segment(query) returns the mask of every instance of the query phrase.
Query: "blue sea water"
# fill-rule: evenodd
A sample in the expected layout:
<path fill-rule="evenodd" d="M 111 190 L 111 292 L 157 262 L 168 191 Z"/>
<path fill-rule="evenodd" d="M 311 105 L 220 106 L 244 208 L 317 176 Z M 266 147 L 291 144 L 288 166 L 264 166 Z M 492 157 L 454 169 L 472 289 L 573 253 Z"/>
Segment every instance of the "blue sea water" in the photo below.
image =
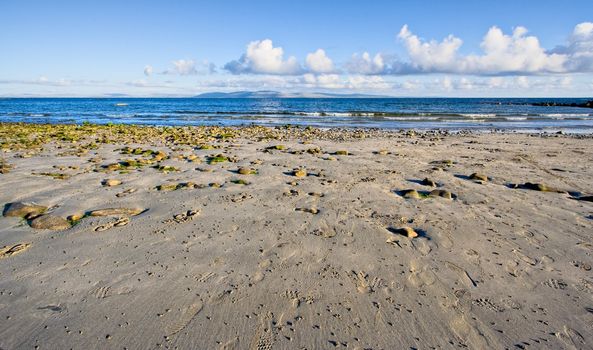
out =
<path fill-rule="evenodd" d="M 400 129 L 447 129 L 451 130 L 474 129 L 481 130 L 500 129 L 522 131 L 540 131 L 593 132 L 593 109 L 573 107 L 546 107 L 529 105 L 536 102 L 553 101 L 563 103 L 584 102 L 588 99 L 480 98 L 377 98 L 307 99 L 303 98 L 287 99 L 210 99 L 188 98 L 0 98 L 0 122 L 53 123 L 81 123 L 86 122 L 102 124 L 113 123 L 166 126 L 209 125 L 235 126 L 252 124 L 274 126 L 290 124 L 302 126 Z"/>

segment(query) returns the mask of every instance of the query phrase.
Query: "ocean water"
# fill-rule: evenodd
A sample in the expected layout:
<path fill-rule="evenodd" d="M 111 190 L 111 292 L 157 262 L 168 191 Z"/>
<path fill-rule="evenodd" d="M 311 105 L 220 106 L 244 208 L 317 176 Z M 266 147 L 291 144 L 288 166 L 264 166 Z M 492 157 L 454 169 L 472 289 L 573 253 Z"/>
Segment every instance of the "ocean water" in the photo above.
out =
<path fill-rule="evenodd" d="M 524 131 L 560 131 L 586 133 L 593 133 L 593 109 L 573 107 L 551 107 L 533 106 L 529 103 L 553 101 L 564 103 L 584 102 L 588 99 L 466 98 L 430 98 L 326 99 L 210 99 L 183 98 L 0 98 L 0 122 L 53 123 L 81 123 L 86 122 L 102 124 L 113 123 L 166 126 L 205 125 L 235 126 L 256 124 L 269 126 L 290 125 L 325 127 L 408 129 L 488 130 L 497 129 Z"/>

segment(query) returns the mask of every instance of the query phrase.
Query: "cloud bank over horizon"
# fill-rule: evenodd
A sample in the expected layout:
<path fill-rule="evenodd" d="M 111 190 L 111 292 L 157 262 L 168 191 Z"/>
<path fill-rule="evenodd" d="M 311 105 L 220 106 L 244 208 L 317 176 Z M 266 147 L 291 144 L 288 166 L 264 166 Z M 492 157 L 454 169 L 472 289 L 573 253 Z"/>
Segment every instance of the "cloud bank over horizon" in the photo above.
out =
<path fill-rule="evenodd" d="M 213 63 L 207 59 L 179 58 L 162 65 L 151 63 L 139 67 L 139 76 L 134 80 L 114 82 L 67 78 L 49 79 L 44 75 L 36 79 L 0 79 L 0 86 L 18 85 L 54 87 L 51 93 L 60 94 L 60 88 L 76 86 L 89 87 L 95 85 L 102 88 L 126 87 L 135 89 L 135 94 L 189 95 L 214 89 L 227 91 L 236 90 L 278 89 L 300 91 L 320 89 L 401 95 L 442 95 L 458 93 L 468 95 L 501 94 L 509 90 L 531 92 L 536 88 L 541 95 L 558 91 L 580 91 L 593 88 L 593 81 L 588 74 L 593 73 L 593 22 L 583 22 L 575 25 L 564 41 L 551 48 L 543 47 L 539 38 L 522 26 L 517 26 L 507 33 L 498 26 L 491 26 L 482 37 L 477 51 L 464 50 L 464 40 L 451 33 L 441 38 L 424 39 L 405 23 L 394 36 L 392 43 L 386 43 L 393 51 L 371 53 L 367 51 L 357 52 L 342 58 L 332 57 L 332 48 L 313 47 L 300 59 L 288 49 L 289 45 L 279 45 L 269 38 L 249 41 L 237 58 L 226 62 Z M 208 56 L 207 50 L 203 50 L 204 56 Z"/>

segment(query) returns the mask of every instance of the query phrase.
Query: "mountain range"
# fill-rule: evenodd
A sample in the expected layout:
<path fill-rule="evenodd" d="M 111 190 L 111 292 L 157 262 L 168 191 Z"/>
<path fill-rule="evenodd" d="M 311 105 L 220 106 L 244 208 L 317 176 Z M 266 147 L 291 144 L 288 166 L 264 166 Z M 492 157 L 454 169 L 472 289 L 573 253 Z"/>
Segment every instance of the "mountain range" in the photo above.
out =
<path fill-rule="evenodd" d="M 391 96 L 359 94 L 342 94 L 318 92 L 306 93 L 301 93 L 270 91 L 265 90 L 261 91 L 251 91 L 221 92 L 212 92 L 204 93 L 194 96 L 194 98 L 253 98 L 255 99 L 262 98 L 388 98 Z"/>

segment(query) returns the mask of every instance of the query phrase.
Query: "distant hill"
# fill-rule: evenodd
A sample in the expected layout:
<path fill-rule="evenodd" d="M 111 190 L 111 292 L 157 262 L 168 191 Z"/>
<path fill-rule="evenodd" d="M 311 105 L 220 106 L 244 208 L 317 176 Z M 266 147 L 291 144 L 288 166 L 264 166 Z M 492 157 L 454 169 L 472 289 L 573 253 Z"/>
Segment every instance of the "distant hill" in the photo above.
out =
<path fill-rule="evenodd" d="M 195 98 L 389 98 L 390 96 L 359 94 L 341 94 L 317 92 L 309 93 L 286 93 L 274 91 L 239 91 L 235 92 L 231 92 L 227 93 L 223 92 L 215 92 L 203 93 L 193 97 Z"/>

